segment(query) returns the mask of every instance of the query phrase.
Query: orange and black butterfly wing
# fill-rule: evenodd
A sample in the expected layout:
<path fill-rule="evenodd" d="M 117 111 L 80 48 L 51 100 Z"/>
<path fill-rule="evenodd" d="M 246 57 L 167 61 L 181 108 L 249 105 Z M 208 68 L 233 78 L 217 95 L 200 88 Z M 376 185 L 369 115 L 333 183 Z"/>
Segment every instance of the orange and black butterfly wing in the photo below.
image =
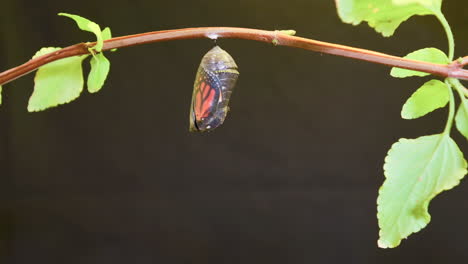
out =
<path fill-rule="evenodd" d="M 237 70 L 237 66 L 232 58 L 227 52 L 216 46 L 207 53 L 203 58 L 196 75 L 192 97 L 192 102 L 190 112 L 190 131 L 198 131 L 202 132 L 212 130 L 221 125 L 224 121 L 227 114 L 229 99 L 238 77 L 239 73 Z"/>
<path fill-rule="evenodd" d="M 209 72 L 201 66 L 200 67 L 197 74 L 192 97 L 191 114 L 190 131 L 204 131 L 216 127 L 212 120 L 217 110 L 218 102 L 222 100 L 221 95 L 219 82 L 214 74 Z"/>

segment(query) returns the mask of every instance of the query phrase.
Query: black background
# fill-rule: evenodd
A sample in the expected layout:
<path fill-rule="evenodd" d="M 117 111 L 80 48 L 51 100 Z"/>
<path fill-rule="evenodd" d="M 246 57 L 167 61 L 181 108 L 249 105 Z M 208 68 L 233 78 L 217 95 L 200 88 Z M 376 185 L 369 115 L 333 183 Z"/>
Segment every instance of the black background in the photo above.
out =
<path fill-rule="evenodd" d="M 112 63 L 110 75 L 102 91 L 94 96 L 86 92 L 74 103 L 38 113 L 28 113 L 25 107 L 33 86 L 33 75 L 28 75 L 4 87 L 4 102 L 0 109 L 0 207 L 0 263 L 375 263 L 438 263 L 463 262 L 468 257 L 466 183 L 436 198 L 431 204 L 432 221 L 428 227 L 392 250 L 377 249 L 378 230 L 375 204 L 378 188 L 383 181 L 382 163 L 391 144 L 401 137 L 413 138 L 442 131 L 446 116 L 445 108 L 419 120 L 407 121 L 400 119 L 400 107 L 412 92 L 427 79 L 413 78 L 401 80 L 390 78 L 387 67 L 349 59 L 244 40 L 219 40 L 219 44 L 236 59 L 241 75 L 230 104 L 231 111 L 224 125 L 209 134 L 189 134 L 188 113 L 194 77 L 201 57 L 214 45 L 210 40 L 198 39 L 153 44 L 123 49 L 107 55 Z M 403 24 L 392 38 L 383 38 L 365 25 L 354 27 L 340 22 L 333 1 L 273 1 L 269 0 L 205 1 L 97 1 L 7 0 L 2 2 L 0 21 L 0 66 L 2 70 L 24 63 L 42 46 L 63 46 L 94 39 L 91 34 L 79 31 L 71 20 L 55 15 L 59 12 L 75 13 L 112 28 L 115 36 L 158 30 L 200 26 L 232 26 L 268 29 L 295 29 L 301 36 L 401 55 L 430 45 L 446 50 L 445 34 L 434 17 L 416 17 Z M 444 2 L 444 10 L 456 36 L 457 56 L 466 55 L 468 46 L 467 21 L 468 5 L 461 0 Z M 467 142 L 454 132 L 461 149 L 467 153 Z"/>

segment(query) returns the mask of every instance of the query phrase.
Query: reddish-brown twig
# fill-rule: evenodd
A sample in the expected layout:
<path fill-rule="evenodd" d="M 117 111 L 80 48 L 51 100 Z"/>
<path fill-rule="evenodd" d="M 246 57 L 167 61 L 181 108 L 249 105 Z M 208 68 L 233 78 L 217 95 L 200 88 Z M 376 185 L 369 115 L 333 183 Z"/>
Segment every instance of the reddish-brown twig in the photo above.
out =
<path fill-rule="evenodd" d="M 231 38 L 252 40 L 270 43 L 280 46 L 287 46 L 357 59 L 379 64 L 425 72 L 444 77 L 452 77 L 464 80 L 468 80 L 468 70 L 463 69 L 463 64 L 459 63 L 455 65 L 455 62 L 449 65 L 437 64 L 407 59 L 378 52 L 303 38 L 281 33 L 281 31 L 270 31 L 244 28 L 222 27 L 206 27 L 202 28 L 191 28 L 150 32 L 113 38 L 105 41 L 103 49 L 104 51 L 116 48 L 121 48 L 149 43 L 184 39 L 207 38 Z M 5 84 L 33 71 L 44 65 L 53 61 L 72 56 L 87 54 L 89 53 L 89 48 L 95 46 L 94 42 L 90 43 L 82 43 L 67 47 L 55 52 L 38 57 L 16 67 L 0 73 L 0 85 Z"/>

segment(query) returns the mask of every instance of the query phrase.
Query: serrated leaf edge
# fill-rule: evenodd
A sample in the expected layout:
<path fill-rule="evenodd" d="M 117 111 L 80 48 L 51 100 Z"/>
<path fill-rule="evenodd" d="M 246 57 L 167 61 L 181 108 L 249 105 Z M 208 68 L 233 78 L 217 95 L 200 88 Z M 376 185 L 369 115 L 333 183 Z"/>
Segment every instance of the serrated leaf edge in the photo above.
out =
<path fill-rule="evenodd" d="M 82 83 L 81 88 L 79 92 L 76 96 L 77 97 L 70 97 L 70 100 L 58 103 L 54 105 L 51 105 L 46 107 L 36 108 L 30 107 L 30 103 L 29 102 L 33 96 L 35 92 L 35 89 L 33 89 L 33 93 L 31 94 L 29 99 L 27 108 L 28 112 L 38 112 L 55 107 L 62 105 L 67 104 L 75 100 L 80 96 L 84 89 L 84 84 L 83 69 L 81 64 L 81 81 Z M 84 60 L 85 59 L 90 55 L 80 55 L 76 57 L 81 57 L 80 65 Z M 34 83 L 36 83 L 37 76 L 38 70 L 35 75 L 34 78 Z M 40 55 L 44 55 L 46 54 L 42 54 Z M 45 66 L 48 64 L 44 65 Z"/>
<path fill-rule="evenodd" d="M 419 226 L 419 228 L 406 236 L 400 235 L 401 239 L 394 245 L 384 244 L 381 238 L 382 236 L 382 227 L 380 224 L 383 217 L 380 209 L 382 205 L 381 206 L 380 200 L 381 194 L 383 191 L 383 187 L 385 183 L 389 176 L 388 175 L 389 165 L 388 165 L 391 160 L 391 156 L 395 151 L 395 147 L 400 144 L 407 142 L 415 142 L 418 138 L 414 139 L 400 138 L 397 142 L 393 143 L 386 156 L 384 160 L 384 164 L 383 168 L 384 172 L 385 180 L 379 189 L 378 193 L 377 204 L 377 216 L 379 228 L 379 233 L 378 246 L 381 248 L 392 248 L 396 247 L 400 245 L 402 240 L 407 238 L 412 234 L 416 233 L 423 229 L 429 223 L 431 219 L 430 214 L 428 221 L 425 225 Z M 442 135 L 440 134 L 436 134 L 434 135 L 430 135 L 428 136 Z M 440 143 L 440 138 L 437 144 L 438 146 Z"/>
<path fill-rule="evenodd" d="M 461 180 L 466 176 L 467 172 L 467 162 L 458 146 L 454 140 L 447 134 L 434 134 L 432 135 L 422 136 L 415 139 L 400 138 L 397 142 L 393 143 L 387 154 L 384 160 L 384 165 L 383 167 L 385 180 L 379 189 L 378 193 L 377 204 L 377 216 L 379 228 L 379 238 L 377 242 L 380 248 L 394 248 L 400 245 L 401 241 L 418 232 L 424 228 L 430 223 L 431 219 L 431 215 L 429 214 L 428 207 L 433 198 L 445 191 L 452 189 L 460 184 Z M 388 164 L 390 160 L 391 155 L 395 150 L 395 146 L 401 143 L 408 142 L 413 142 L 421 138 L 426 137 L 431 137 L 434 136 L 439 136 L 439 138 L 435 150 L 437 150 L 442 140 L 450 140 L 457 146 L 457 150 L 461 156 L 463 160 L 464 164 L 463 172 L 460 171 L 459 176 L 455 177 L 455 181 L 453 185 L 443 188 L 437 193 L 435 193 L 430 197 L 423 203 L 425 211 L 427 214 L 428 218 L 426 223 L 420 226 L 412 232 L 405 236 L 401 235 L 401 239 L 395 245 L 384 244 L 381 239 L 382 235 L 381 225 L 380 224 L 383 217 L 380 210 L 381 206 L 380 200 L 381 194 L 383 190 L 383 186 L 388 177 L 387 173 L 389 169 Z M 434 151 L 431 156 L 431 161 L 434 155 L 436 151 Z"/>

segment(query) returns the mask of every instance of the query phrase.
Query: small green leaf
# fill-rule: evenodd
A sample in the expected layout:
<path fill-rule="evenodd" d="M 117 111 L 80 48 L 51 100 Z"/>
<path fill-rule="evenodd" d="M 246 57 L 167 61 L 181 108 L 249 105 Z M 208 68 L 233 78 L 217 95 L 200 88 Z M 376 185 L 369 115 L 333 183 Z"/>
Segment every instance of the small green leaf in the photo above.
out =
<path fill-rule="evenodd" d="M 28 109 L 30 112 L 43 110 L 47 108 L 70 102 L 79 96 L 83 88 L 83 78 L 81 61 L 89 55 L 83 55 L 62 59 L 45 65 L 39 68 L 35 76 L 35 82 L 34 91 L 29 100 Z M 57 48 L 47 48 L 41 49 L 40 54 L 43 55 L 45 51 L 57 50 Z"/>
<path fill-rule="evenodd" d="M 89 74 L 88 79 L 87 86 L 88 84 L 88 90 L 90 93 L 94 93 L 100 90 L 102 87 L 106 79 L 110 69 L 110 63 L 107 59 L 103 54 L 104 53 L 98 53 L 92 57 L 90 62 L 91 66 L 91 70 Z"/>
<path fill-rule="evenodd" d="M 440 50 L 435 48 L 425 48 L 413 52 L 408 54 L 404 58 L 415 60 L 428 62 L 440 64 L 448 64 L 449 60 L 446 54 Z M 416 71 L 393 67 L 390 74 L 393 77 L 399 78 L 403 78 L 413 76 L 419 76 L 421 77 L 426 76 L 431 74 L 429 73 Z"/>
<path fill-rule="evenodd" d="M 111 28 L 107 27 L 102 31 L 102 36 L 104 41 L 112 38 L 112 34 L 110 29 Z"/>
<path fill-rule="evenodd" d="M 430 112 L 443 107 L 448 103 L 449 99 L 449 94 L 448 89 L 446 84 L 438 80 L 431 80 L 427 82 L 416 91 L 411 96 L 406 102 L 403 107 L 401 114 L 402 118 L 407 119 L 413 119 L 418 118 L 425 115 Z"/>
<path fill-rule="evenodd" d="M 339 16 L 343 22 L 357 25 L 364 21 L 368 22 L 369 26 L 373 28 L 384 36 L 391 36 L 399 25 L 414 15 L 430 15 L 440 11 L 440 7 L 442 0 L 335 0 Z"/>
<path fill-rule="evenodd" d="M 97 52 L 101 52 L 103 45 L 103 36 L 99 25 L 87 19 L 80 16 L 71 14 L 64 13 L 59 13 L 58 15 L 68 17 L 74 20 L 77 24 L 80 29 L 86 31 L 91 32 L 95 34 L 97 38 L 97 42 L 94 48 Z"/>
<path fill-rule="evenodd" d="M 377 214 L 380 230 L 380 238 L 378 242 L 380 248 L 397 247 L 403 239 L 425 227 L 430 221 L 428 210 L 429 203 L 434 197 L 443 191 L 455 187 L 467 172 L 467 163 L 458 147 L 448 134 L 436 134 L 438 135 L 425 136 L 415 139 L 401 139 L 392 146 L 385 160 L 384 170 L 386 179 L 379 191 Z"/>
<path fill-rule="evenodd" d="M 112 36 L 111 31 L 109 27 L 106 27 L 102 32 L 103 39 L 104 41 L 112 38 Z M 112 49 L 109 51 L 113 52 L 117 51 L 117 49 Z"/>
<path fill-rule="evenodd" d="M 456 124 L 456 126 L 459 132 L 468 140 L 468 101 L 463 95 L 462 100 L 462 101 L 458 110 L 455 118 Z"/>

